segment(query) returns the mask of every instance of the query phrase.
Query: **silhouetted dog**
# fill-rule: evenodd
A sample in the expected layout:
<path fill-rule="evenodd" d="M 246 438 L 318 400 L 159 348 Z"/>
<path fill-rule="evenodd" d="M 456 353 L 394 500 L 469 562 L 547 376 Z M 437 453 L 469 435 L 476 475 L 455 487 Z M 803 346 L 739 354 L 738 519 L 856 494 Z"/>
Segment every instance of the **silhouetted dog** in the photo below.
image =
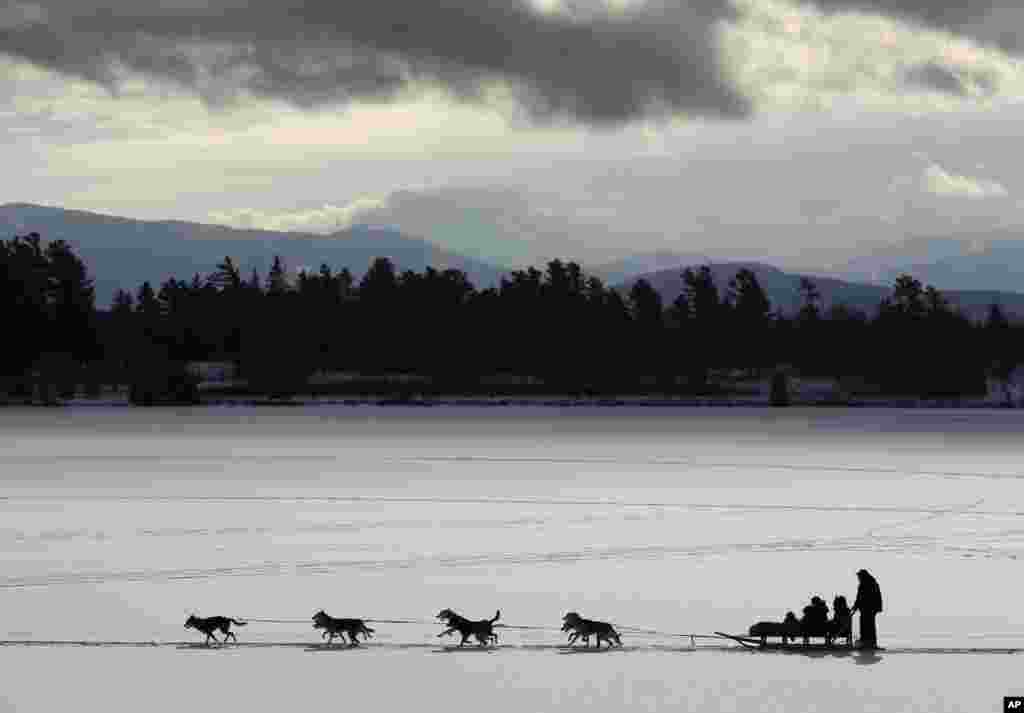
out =
<path fill-rule="evenodd" d="M 582 636 L 586 646 L 589 647 L 589 637 L 593 634 L 596 638 L 597 648 L 600 648 L 601 641 L 607 641 L 610 647 L 613 640 L 617 645 L 622 646 L 619 634 L 615 630 L 612 625 L 606 622 L 584 619 L 576 612 L 567 612 L 563 618 L 562 631 L 571 631 L 567 645 L 572 646 L 578 638 Z"/>
<path fill-rule="evenodd" d="M 227 642 L 229 637 L 233 639 L 237 642 L 237 638 L 234 633 L 230 631 L 231 624 L 242 626 L 246 625 L 246 622 L 234 620 L 233 618 L 220 616 L 202 618 L 191 615 L 185 622 L 184 629 L 193 628 L 205 634 L 206 636 L 205 644 L 209 645 L 211 638 L 219 643 L 213 632 L 219 629 L 224 635 L 224 642 Z"/>
<path fill-rule="evenodd" d="M 311 618 L 314 622 L 313 629 L 323 629 L 322 638 L 328 637 L 328 644 L 332 643 L 334 636 L 339 636 L 344 644 L 346 632 L 350 640 L 350 645 L 359 646 L 358 635 L 363 634 L 367 639 L 372 638 L 372 634 L 375 630 L 366 626 L 363 620 L 351 618 L 332 618 L 321 609 Z"/>
<path fill-rule="evenodd" d="M 493 631 L 493 625 L 500 617 L 500 610 L 497 611 L 495 617 L 490 620 L 471 621 L 459 615 L 450 609 L 444 609 L 438 613 L 437 618 L 446 620 L 449 628 L 445 631 L 438 635 L 438 637 L 450 635 L 457 630 L 461 636 L 460 648 L 473 635 L 482 647 L 491 641 L 497 644 L 498 638 Z"/>
<path fill-rule="evenodd" d="M 829 643 L 844 637 L 847 641 L 847 645 L 852 646 L 853 642 L 852 623 L 852 614 L 845 596 L 839 595 L 834 598 L 833 604 L 834 616 L 831 623 Z"/>
<path fill-rule="evenodd" d="M 751 626 L 749 630 L 749 635 L 753 637 L 760 637 L 762 645 L 765 645 L 769 636 L 776 636 L 781 637 L 782 643 L 785 644 L 791 639 L 795 641 L 801 633 L 800 623 L 794 612 L 788 611 L 783 622 L 771 622 L 765 621 L 759 622 Z"/>

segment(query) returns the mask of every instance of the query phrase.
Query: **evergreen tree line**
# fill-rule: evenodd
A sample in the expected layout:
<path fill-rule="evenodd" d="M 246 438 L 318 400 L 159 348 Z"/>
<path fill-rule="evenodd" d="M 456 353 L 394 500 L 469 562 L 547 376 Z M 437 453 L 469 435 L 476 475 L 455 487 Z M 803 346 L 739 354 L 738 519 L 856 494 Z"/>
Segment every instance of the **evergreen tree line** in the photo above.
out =
<path fill-rule="evenodd" d="M 0 241 L 0 302 L 7 338 L 0 352 L 0 391 L 15 395 L 31 395 L 23 377 L 34 368 L 45 368 L 52 371 L 58 363 L 64 368 L 71 364 L 100 360 L 103 353 L 98 337 L 94 289 L 84 264 L 65 241 L 54 241 L 44 246 L 38 233 Z"/>
<path fill-rule="evenodd" d="M 144 282 L 133 295 L 119 290 L 109 313 L 97 313 L 86 268 L 65 243 L 57 241 L 43 249 L 37 234 L 1 243 L 4 310 L 20 338 L 3 356 L 3 373 L 12 382 L 37 365 L 42 354 L 61 353 L 80 363 L 102 362 L 121 383 L 129 374 L 139 402 L 152 402 L 169 390 L 195 397 L 181 365 L 193 361 L 232 361 L 252 391 L 279 396 L 301 390 L 314 372 L 342 372 L 369 376 L 410 375 L 428 383 L 415 389 L 509 392 L 514 387 L 493 385 L 496 380 L 531 380 L 544 392 L 612 394 L 707 392 L 721 369 L 756 374 L 790 363 L 806 376 L 855 377 L 885 393 L 939 398 L 984 393 L 986 376 L 1006 377 L 1023 358 L 1024 327 L 1011 324 L 996 304 L 983 324 L 974 324 L 937 291 L 904 274 L 873 316 L 839 305 L 826 310 L 812 280 L 802 279 L 800 313 L 786 316 L 775 311 L 753 272 L 744 268 L 720 288 L 708 267 L 683 270 L 683 293 L 667 306 L 649 282 L 638 280 L 626 295 L 610 288 L 572 262 L 550 261 L 543 271 L 532 267 L 509 274 L 497 288 L 477 289 L 463 272 L 453 269 L 398 272 L 388 258 L 377 258 L 358 282 L 346 268 L 336 273 L 325 265 L 291 279 L 279 257 L 266 275 L 244 275 L 229 256 L 211 274 L 184 281 L 172 277 L 156 287 Z"/>

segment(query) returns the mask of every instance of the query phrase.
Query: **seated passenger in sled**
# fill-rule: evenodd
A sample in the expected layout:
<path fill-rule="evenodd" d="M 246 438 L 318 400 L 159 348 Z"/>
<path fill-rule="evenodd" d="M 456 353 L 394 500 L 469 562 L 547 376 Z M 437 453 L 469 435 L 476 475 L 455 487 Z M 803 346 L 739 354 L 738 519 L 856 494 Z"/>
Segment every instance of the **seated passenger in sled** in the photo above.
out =
<path fill-rule="evenodd" d="M 769 636 L 780 636 L 784 645 L 791 640 L 795 642 L 797 637 L 801 634 L 800 623 L 793 611 L 789 611 L 782 622 L 776 622 L 764 621 L 756 623 L 749 628 L 749 636 L 754 637 L 759 637 L 761 645 L 766 645 Z"/>
<path fill-rule="evenodd" d="M 820 596 L 812 597 L 811 603 L 803 608 L 803 617 L 799 620 L 791 610 L 782 622 L 763 621 L 750 626 L 749 635 L 760 639 L 760 645 L 765 646 L 769 637 L 780 637 L 783 645 L 796 642 L 797 638 L 802 638 L 805 645 L 809 644 L 811 638 L 824 638 L 826 646 L 831 646 L 834 640 L 846 638 L 848 645 L 852 645 L 852 615 L 846 597 L 839 595 L 833 599 L 834 617 L 830 619 L 828 606 Z"/>
<path fill-rule="evenodd" d="M 833 604 L 834 616 L 831 622 L 831 626 L 830 637 L 827 643 L 831 643 L 841 638 L 845 638 L 848 646 L 853 646 L 852 625 L 852 613 L 845 596 L 839 595 L 834 598 Z"/>
<path fill-rule="evenodd" d="M 800 622 L 800 628 L 804 644 L 808 645 L 811 637 L 820 637 L 825 639 L 826 643 L 830 643 L 832 626 L 829 620 L 829 611 L 827 605 L 821 597 L 813 596 L 810 605 L 803 608 L 803 617 Z"/>

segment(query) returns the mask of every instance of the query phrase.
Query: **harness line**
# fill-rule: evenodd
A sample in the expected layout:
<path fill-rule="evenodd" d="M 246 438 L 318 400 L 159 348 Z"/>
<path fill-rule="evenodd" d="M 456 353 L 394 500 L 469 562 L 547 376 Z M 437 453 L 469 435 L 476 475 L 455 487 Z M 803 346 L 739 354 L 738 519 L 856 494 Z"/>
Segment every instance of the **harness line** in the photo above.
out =
<path fill-rule="evenodd" d="M 714 634 L 684 633 L 669 632 L 630 626 L 618 626 L 617 628 L 624 633 L 670 638 L 677 638 L 690 639 L 691 647 L 696 647 L 696 639 L 705 639 L 720 640 L 724 637 Z M 365 623 L 420 625 L 430 626 L 437 625 L 438 621 L 423 619 L 399 618 L 392 619 L 376 618 L 362 618 Z M 550 626 L 536 625 L 517 625 L 502 623 L 495 623 L 492 628 L 528 631 L 549 631 L 553 633 L 560 633 L 561 629 Z M 307 624 L 309 620 L 299 619 L 247 617 L 241 617 L 244 621 L 249 622 L 283 624 Z"/>
<path fill-rule="evenodd" d="M 624 634 L 655 637 L 689 639 L 690 649 L 697 649 L 697 640 L 727 641 L 732 640 L 731 636 L 714 633 L 702 633 L 672 632 L 625 625 L 617 625 L 616 629 Z M 398 618 L 362 618 L 365 623 L 432 626 L 443 625 L 436 620 L 428 619 Z M 494 623 L 493 628 L 526 631 L 545 631 L 554 634 L 562 633 L 561 628 L 545 625 L 520 625 L 501 623 Z M 291 624 L 302 625 L 309 624 L 311 620 L 303 619 L 248 617 L 238 617 L 246 622 L 277 624 Z M 1000 647 L 989 649 L 980 649 L 953 647 L 948 652 L 965 653 L 1017 653 L 1023 649 L 1011 647 Z M 22 642 L 10 641 L 1 641 L 0 645 L 15 645 Z M 932 649 L 922 649 L 921 653 L 930 653 Z M 970 636 L 976 639 L 985 639 L 990 637 Z M 902 653 L 905 647 L 900 647 Z M 907 652 L 914 651 L 909 648 Z"/>

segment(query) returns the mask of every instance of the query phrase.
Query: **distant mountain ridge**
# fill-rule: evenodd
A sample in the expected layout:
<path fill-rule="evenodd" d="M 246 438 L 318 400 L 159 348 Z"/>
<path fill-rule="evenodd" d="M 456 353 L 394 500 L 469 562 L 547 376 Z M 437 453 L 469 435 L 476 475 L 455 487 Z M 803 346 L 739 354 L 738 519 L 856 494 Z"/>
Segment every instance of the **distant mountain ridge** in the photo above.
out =
<path fill-rule="evenodd" d="M 772 266 L 753 262 L 724 262 L 709 264 L 720 294 L 725 295 L 730 281 L 741 268 L 752 270 L 771 301 L 772 308 L 788 315 L 794 315 L 801 307 L 799 284 L 802 276 L 813 281 L 822 298 L 821 305 L 826 310 L 834 304 L 842 303 L 871 315 L 875 314 L 881 300 L 892 295 L 892 285 L 865 284 L 816 275 L 789 273 Z M 953 306 L 961 308 L 972 320 L 984 320 L 992 303 L 998 303 L 1009 316 L 1024 321 L 1024 294 L 1014 292 L 990 290 L 945 290 L 941 282 L 934 285 Z M 627 293 L 638 279 L 646 279 L 659 293 L 667 307 L 683 292 L 682 274 L 684 267 L 636 276 L 614 287 Z M 701 264 L 693 264 L 692 269 L 698 269 Z"/>
<path fill-rule="evenodd" d="M 398 269 L 421 271 L 427 267 L 462 269 L 478 287 L 497 286 L 506 269 L 443 250 L 432 243 L 382 227 L 358 226 L 327 236 L 309 234 L 237 229 L 224 226 L 178 221 L 146 221 L 23 203 L 0 205 L 0 234 L 6 238 L 37 231 L 45 241 L 65 239 L 84 260 L 96 284 L 97 306 L 106 308 L 118 288 L 135 292 L 143 281 L 149 280 L 155 287 L 170 277 L 189 281 L 194 274 L 209 275 L 226 256 L 231 256 L 247 278 L 253 269 L 265 277 L 275 255 L 280 255 L 291 272 L 303 267 L 315 271 L 323 262 L 336 271 L 347 267 L 358 280 L 375 257 L 390 257 Z"/>
<path fill-rule="evenodd" d="M 667 270 L 677 269 L 681 272 L 685 265 L 702 264 L 709 259 L 706 255 L 695 253 L 677 253 L 665 250 L 646 253 L 640 253 L 628 256 L 612 262 L 584 267 L 588 273 L 600 278 L 607 284 L 616 284 L 626 281 L 635 276 Z"/>
<path fill-rule="evenodd" d="M 1016 230 L 1004 229 L 967 237 L 914 237 L 895 245 L 876 249 L 867 254 L 850 260 L 834 273 L 836 277 L 879 284 L 891 284 L 898 274 L 907 273 L 924 282 L 951 290 L 993 290 L 1003 292 L 1024 292 L 1024 243 Z"/>
<path fill-rule="evenodd" d="M 97 305 L 106 308 L 118 288 L 134 291 L 147 279 L 155 287 L 170 277 L 189 281 L 194 274 L 207 275 L 229 254 L 247 277 L 254 268 L 264 278 L 275 254 L 281 256 L 292 273 L 303 267 L 316 271 L 323 262 L 336 271 L 346 266 L 358 280 L 375 257 L 389 256 L 399 269 L 421 271 L 427 267 L 462 269 L 478 289 L 498 285 L 509 269 L 445 250 L 426 240 L 408 236 L 392 228 L 361 225 L 328 236 L 246 229 L 181 221 L 148 221 L 24 203 L 0 204 L 0 237 L 37 232 L 46 240 L 66 239 L 85 261 L 96 283 Z M 837 273 L 805 275 L 815 282 L 825 308 L 840 302 L 872 314 L 881 299 L 891 295 L 894 277 L 905 272 L 935 287 L 973 319 L 983 319 L 991 302 L 999 303 L 1009 315 L 1024 320 L 1024 294 L 999 286 L 1017 283 L 1014 265 L 1024 265 L 1024 241 L 1005 239 L 978 244 L 960 238 L 917 238 L 851 261 Z M 636 254 L 607 264 L 584 267 L 586 271 L 625 291 L 640 277 L 649 280 L 669 305 L 682 291 L 681 273 L 686 266 L 699 267 L 709 259 L 704 254 L 659 251 Z M 753 269 L 775 308 L 792 315 L 800 308 L 799 281 L 802 275 L 757 262 L 724 261 L 710 263 L 716 283 L 722 293 L 741 267 Z M 988 284 L 992 289 L 968 289 L 975 284 Z"/>

